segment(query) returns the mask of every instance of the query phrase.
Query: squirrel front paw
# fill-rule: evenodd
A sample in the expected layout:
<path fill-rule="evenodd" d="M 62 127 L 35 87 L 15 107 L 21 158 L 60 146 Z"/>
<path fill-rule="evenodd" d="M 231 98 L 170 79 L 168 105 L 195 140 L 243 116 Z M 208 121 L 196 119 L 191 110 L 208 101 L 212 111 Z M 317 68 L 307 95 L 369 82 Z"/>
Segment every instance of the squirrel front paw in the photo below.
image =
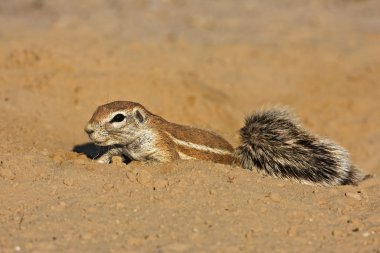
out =
<path fill-rule="evenodd" d="M 103 164 L 107 164 L 111 163 L 111 157 L 107 156 L 102 156 L 96 160 L 97 162 Z"/>

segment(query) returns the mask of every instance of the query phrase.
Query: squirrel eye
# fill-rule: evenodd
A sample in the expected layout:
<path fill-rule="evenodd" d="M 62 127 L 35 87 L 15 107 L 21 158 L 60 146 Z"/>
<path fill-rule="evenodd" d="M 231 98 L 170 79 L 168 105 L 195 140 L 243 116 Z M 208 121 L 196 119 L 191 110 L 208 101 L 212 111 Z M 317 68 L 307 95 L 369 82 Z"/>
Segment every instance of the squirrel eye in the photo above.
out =
<path fill-rule="evenodd" d="M 112 119 L 110 122 L 110 123 L 117 122 L 121 122 L 126 118 L 125 115 L 121 114 L 116 114 Z"/>

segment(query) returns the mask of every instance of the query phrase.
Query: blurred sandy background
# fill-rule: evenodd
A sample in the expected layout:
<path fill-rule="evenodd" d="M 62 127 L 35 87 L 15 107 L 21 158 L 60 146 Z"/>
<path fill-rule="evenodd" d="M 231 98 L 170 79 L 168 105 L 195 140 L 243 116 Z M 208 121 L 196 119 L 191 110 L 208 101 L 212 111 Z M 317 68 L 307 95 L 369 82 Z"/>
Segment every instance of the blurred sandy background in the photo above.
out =
<path fill-rule="evenodd" d="M 282 1 L 228 0 L 211 1 L 193 0 L 95 0 L 91 1 L 77 0 L 2 0 L 0 7 L 0 252 L 296 252 L 380 252 L 379 180 L 380 116 L 380 2 L 376 0 L 286 0 Z M 293 109 L 307 128 L 325 137 L 331 138 L 351 151 L 353 163 L 375 177 L 355 187 L 349 186 L 323 188 L 265 177 L 259 173 L 205 162 L 181 162 L 151 166 L 115 164 L 99 165 L 72 149 L 88 142 L 82 129 L 97 106 L 115 100 L 129 100 L 138 102 L 170 121 L 214 130 L 235 145 L 245 116 L 259 108 L 276 105 L 286 105 Z"/>

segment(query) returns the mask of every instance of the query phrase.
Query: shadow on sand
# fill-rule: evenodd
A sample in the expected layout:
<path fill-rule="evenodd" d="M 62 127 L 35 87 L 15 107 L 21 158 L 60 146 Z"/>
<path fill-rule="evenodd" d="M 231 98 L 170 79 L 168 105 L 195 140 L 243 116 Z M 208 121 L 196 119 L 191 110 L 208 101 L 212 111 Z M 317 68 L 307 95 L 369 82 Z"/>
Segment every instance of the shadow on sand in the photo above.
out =
<path fill-rule="evenodd" d="M 106 153 L 109 148 L 109 147 L 98 146 L 92 143 L 88 142 L 89 143 L 79 144 L 74 146 L 72 150 L 74 152 L 84 154 L 89 158 L 94 160 L 95 159 L 99 158 L 101 156 L 105 153 Z M 123 162 L 127 164 L 131 162 L 131 160 L 127 157 L 123 156 Z"/>

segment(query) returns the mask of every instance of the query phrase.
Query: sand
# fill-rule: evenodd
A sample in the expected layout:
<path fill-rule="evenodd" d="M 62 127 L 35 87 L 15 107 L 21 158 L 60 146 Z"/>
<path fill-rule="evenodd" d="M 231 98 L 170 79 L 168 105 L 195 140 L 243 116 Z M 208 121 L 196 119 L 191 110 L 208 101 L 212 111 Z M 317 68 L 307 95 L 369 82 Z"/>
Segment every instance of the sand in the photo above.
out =
<path fill-rule="evenodd" d="M 375 0 L 252 1 L 246 0 L 223 1 L 147 0 L 142 1 L 8 0 L 0 3 L 0 252 L 363 252 L 380 252 L 380 155 L 380 101 L 380 2 Z M 239 143 L 238 132 L 248 114 L 263 107 L 282 105 L 292 108 L 306 128 L 324 137 L 331 138 L 349 150 L 354 164 L 374 177 L 356 186 L 318 187 L 269 177 L 257 172 L 201 161 L 180 161 L 166 164 L 146 165 L 134 162 L 126 165 L 115 159 L 113 164 L 101 165 L 79 153 L 90 146 L 83 129 L 97 106 L 115 100 L 129 100 L 138 102 L 170 121 L 210 129 L 222 135 L 235 146 Z"/>

